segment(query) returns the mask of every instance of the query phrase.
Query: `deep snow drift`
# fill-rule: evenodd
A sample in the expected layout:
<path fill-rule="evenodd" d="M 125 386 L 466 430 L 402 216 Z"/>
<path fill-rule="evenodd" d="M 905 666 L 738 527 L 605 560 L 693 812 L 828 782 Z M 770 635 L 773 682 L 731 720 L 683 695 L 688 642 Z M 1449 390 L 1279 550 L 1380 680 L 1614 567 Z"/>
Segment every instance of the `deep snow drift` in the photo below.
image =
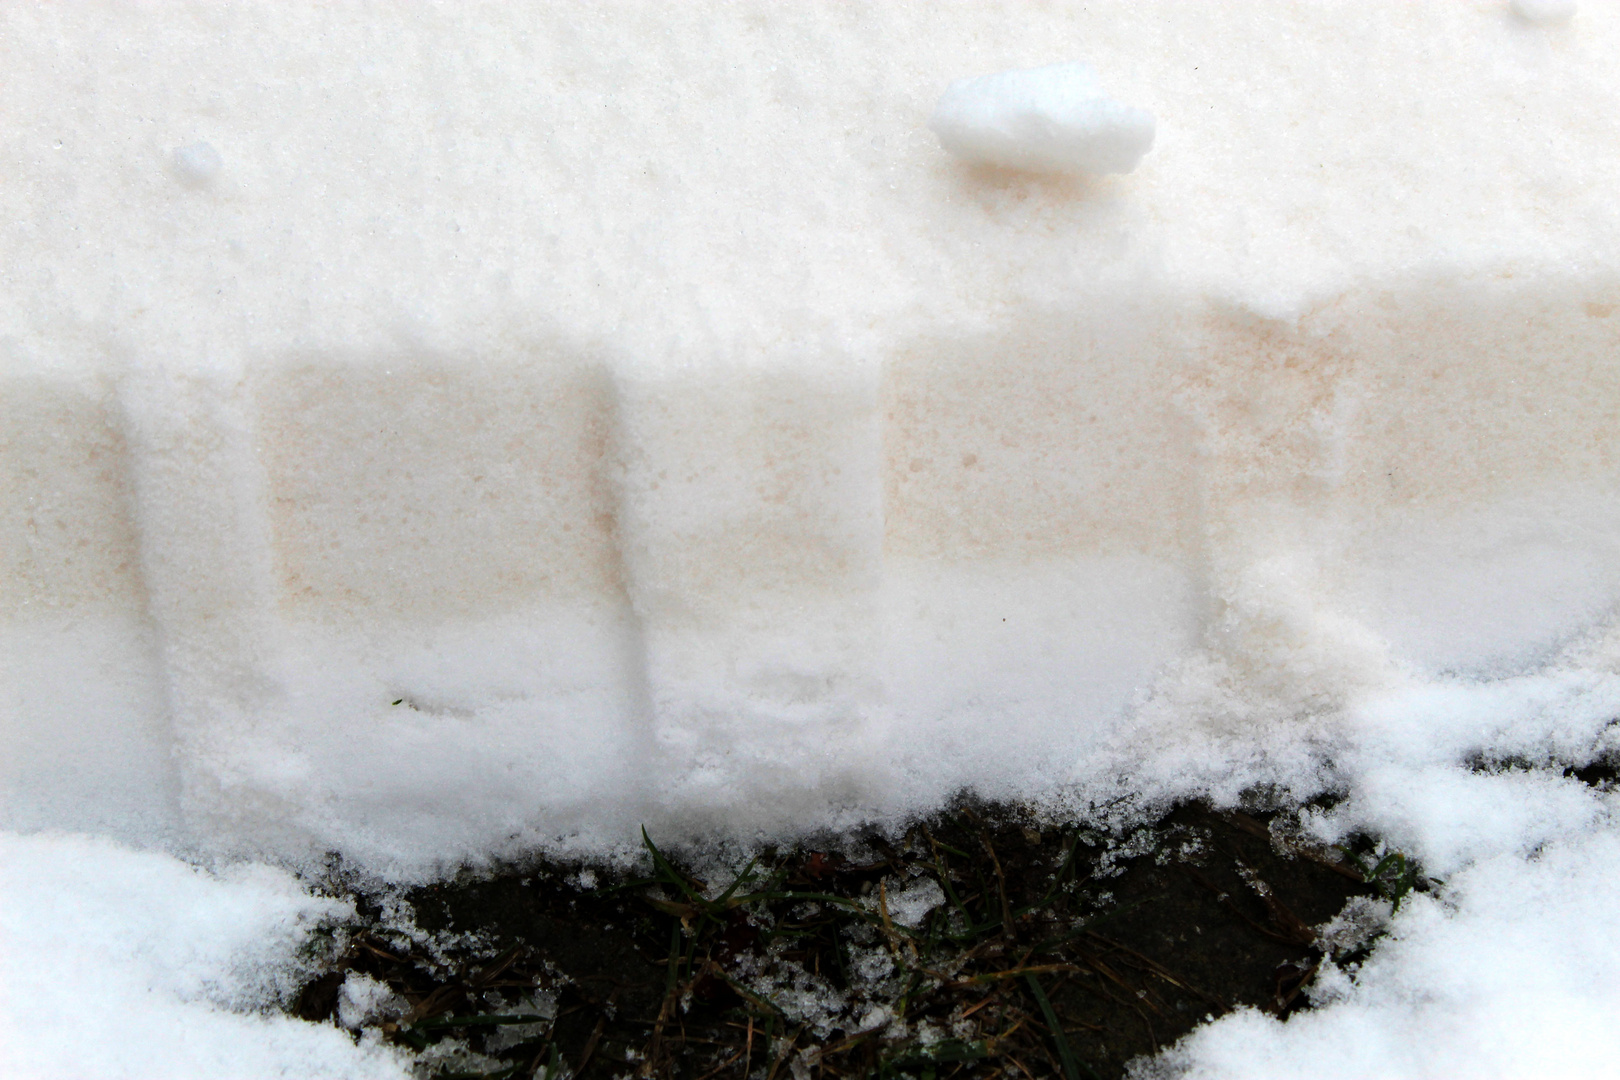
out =
<path fill-rule="evenodd" d="M 616 7 L 580 13 L 414 9 L 381 15 L 292 5 L 6 8 L 0 21 L 0 827 L 89 829 L 136 843 L 302 859 L 330 850 L 397 877 L 539 844 L 607 851 L 645 822 L 688 835 L 784 830 L 906 813 L 960 789 L 1071 802 L 1337 787 L 1351 794 L 1340 827 L 1374 827 L 1456 881 L 1456 916 L 1412 909 L 1408 957 L 1503 917 L 1468 898 L 1507 874 L 1578 929 L 1521 945 L 1620 972 L 1609 938 L 1573 944 L 1604 902 L 1585 887 L 1612 852 L 1608 800 L 1550 774 L 1470 772 L 1491 755 L 1578 762 L 1601 752 L 1620 664 L 1610 633 L 1620 590 L 1620 148 L 1620 11 L 1606 5 L 1541 19 L 1549 4 L 1096 4 L 1027 8 Z M 927 122 L 953 79 L 1083 60 L 1114 100 L 1155 120 L 1152 148 L 1128 176 L 1040 176 L 965 163 L 944 152 Z M 1379 975 L 1325 1014 L 1377 1025 L 1405 976 Z M 1458 1000 L 1435 1007 L 1461 1025 L 1495 1015 Z M 1188 1051 L 1218 1064 L 1229 1020 Z"/>

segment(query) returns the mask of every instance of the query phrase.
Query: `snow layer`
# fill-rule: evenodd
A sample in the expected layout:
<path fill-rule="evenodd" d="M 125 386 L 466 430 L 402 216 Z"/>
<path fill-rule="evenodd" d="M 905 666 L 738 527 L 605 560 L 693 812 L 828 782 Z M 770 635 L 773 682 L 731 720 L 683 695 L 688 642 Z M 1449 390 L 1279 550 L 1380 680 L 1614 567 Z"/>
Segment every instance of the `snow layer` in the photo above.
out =
<path fill-rule="evenodd" d="M 260 1012 L 289 990 L 295 950 L 320 921 L 342 915 L 337 904 L 308 896 L 290 875 L 261 865 L 240 865 L 217 875 L 205 873 L 164 854 L 131 851 L 105 839 L 63 834 L 0 835 L 0 1072 L 11 1080 L 240 1078 L 309 1077 L 379 1080 L 410 1075 L 400 1060 L 380 1044 L 356 1044 L 339 1030 Z"/>
<path fill-rule="evenodd" d="M 302 856 L 332 850 L 396 876 L 538 843 L 610 847 L 647 821 L 671 832 L 786 830 L 908 811 L 965 786 L 1019 796 L 1092 781 L 1106 762 L 1201 746 L 1202 730 L 1331 733 L 1392 687 L 1521 676 L 1604 620 L 1620 597 L 1618 163 L 1609 117 L 1620 103 L 1620 11 L 1596 7 L 1561 25 L 1532 25 L 1502 4 L 1282 3 L 1239 14 L 1219 4 L 1101 4 L 1004 11 L 991 7 L 611 6 L 579 18 L 540 8 L 359 10 L 285 4 L 11 7 L 0 13 L 0 276 L 0 821 Z M 1155 149 L 1129 177 L 1056 178 L 973 168 L 942 152 L 926 121 L 954 78 L 1079 60 L 1159 124 Z"/>

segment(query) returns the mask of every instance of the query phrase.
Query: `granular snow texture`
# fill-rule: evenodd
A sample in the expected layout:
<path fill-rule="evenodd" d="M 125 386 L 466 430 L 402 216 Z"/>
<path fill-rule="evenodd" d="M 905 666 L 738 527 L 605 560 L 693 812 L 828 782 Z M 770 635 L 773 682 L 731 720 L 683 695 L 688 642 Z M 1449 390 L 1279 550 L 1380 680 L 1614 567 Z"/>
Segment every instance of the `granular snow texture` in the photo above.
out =
<path fill-rule="evenodd" d="M 395 1066 L 291 1023 L 220 1010 L 275 993 L 240 974 L 238 933 L 290 946 L 302 899 L 279 871 L 212 880 L 150 848 L 311 863 L 329 852 L 401 881 L 536 848 L 622 854 L 643 821 L 669 837 L 754 840 L 922 813 L 964 789 L 1076 816 L 1143 813 L 1181 798 L 1344 796 L 1312 825 L 1323 839 L 1365 829 L 1418 859 L 1445 887 L 1400 913 L 1392 941 L 1322 1011 L 1280 1026 L 1242 1015 L 1211 1026 L 1164 1060 L 1215 1076 L 1309 1060 L 1380 1076 L 1567 1072 L 1610 1052 L 1615 922 L 1597 883 L 1616 874 L 1611 796 L 1562 775 L 1611 754 L 1620 665 L 1620 64 L 1620 7 L 1611 4 L 1326 2 L 1254 7 L 1163 1 L 1047 5 L 449 7 L 10 5 L 0 10 L 0 802 L 5 849 L 7 1053 L 24 1069 L 121 1075 L 118 1043 L 52 1025 L 109 1023 L 182 1073 L 227 1059 L 270 1076 L 330 1052 L 333 1073 Z M 927 125 L 953 80 L 1084 62 L 1113 101 L 1153 116 L 1153 147 L 1127 176 L 1047 176 L 959 160 Z M 188 1038 L 157 1048 L 152 1031 L 180 1016 Z M 47 830 L 111 834 L 143 852 Z"/>
<path fill-rule="evenodd" d="M 295 986 L 295 953 L 316 925 L 345 916 L 341 906 L 309 896 L 289 874 L 262 865 L 238 864 L 214 876 L 165 854 L 130 851 L 106 839 L 47 833 L 24 837 L 0 833 L 0 1072 L 10 1080 L 135 1080 L 236 1077 L 378 1080 L 408 1076 L 396 1053 L 377 1044 L 357 1045 L 340 1032 L 291 1020 L 274 1009 Z"/>
<path fill-rule="evenodd" d="M 1608 117 L 1620 110 L 1620 10 L 1601 4 L 1558 23 L 1531 22 L 1502 3 L 1103 4 L 1037 7 L 697 5 L 362 10 L 321 4 L 7 6 L 0 21 L 0 742 L 4 821 L 318 859 L 328 849 L 397 878 L 541 845 L 587 851 L 632 843 L 641 821 L 690 836 L 791 832 L 925 810 L 964 787 L 1020 798 L 1083 782 L 1138 730 L 1198 752 L 1205 714 L 1145 724 L 1144 701 L 1220 697 L 1223 728 L 1273 730 L 1306 715 L 1323 724 L 1406 680 L 1487 680 L 1529 672 L 1608 617 L 1619 597 L 1620 159 Z M 937 108 L 1038 155 L 1117 135 L 1148 154 L 1125 176 L 1046 176 L 955 159 L 927 126 Z"/>

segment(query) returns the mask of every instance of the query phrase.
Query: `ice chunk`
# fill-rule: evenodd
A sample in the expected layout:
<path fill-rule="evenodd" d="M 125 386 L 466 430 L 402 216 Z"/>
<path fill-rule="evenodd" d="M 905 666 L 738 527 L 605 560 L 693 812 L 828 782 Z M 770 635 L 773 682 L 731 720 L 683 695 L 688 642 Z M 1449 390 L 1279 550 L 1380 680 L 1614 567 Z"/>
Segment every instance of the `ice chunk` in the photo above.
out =
<path fill-rule="evenodd" d="M 954 81 L 939 101 L 929 123 L 947 151 L 966 160 L 995 166 L 1041 172 L 1070 172 L 1090 174 L 1130 173 L 1153 145 L 1156 121 L 1148 110 L 1114 101 L 1104 92 L 1090 66 L 1075 62 L 1006 72 Z"/>
<path fill-rule="evenodd" d="M 356 1031 L 364 1024 L 377 1018 L 396 1018 L 409 1010 L 408 1003 L 387 984 L 361 972 L 349 971 L 340 988 L 337 1011 L 339 1025 Z"/>
<path fill-rule="evenodd" d="M 929 913 L 944 902 L 946 898 L 940 885 L 932 878 L 922 877 L 888 893 L 887 904 L 891 918 L 896 924 L 910 928 L 919 927 Z"/>

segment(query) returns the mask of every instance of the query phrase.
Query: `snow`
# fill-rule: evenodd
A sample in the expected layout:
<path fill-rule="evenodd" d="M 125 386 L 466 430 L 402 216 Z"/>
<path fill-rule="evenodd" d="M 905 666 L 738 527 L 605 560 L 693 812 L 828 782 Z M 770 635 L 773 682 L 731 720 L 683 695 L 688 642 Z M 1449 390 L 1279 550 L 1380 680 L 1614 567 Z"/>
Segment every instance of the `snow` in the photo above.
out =
<path fill-rule="evenodd" d="M 217 150 L 207 143 L 200 141 L 176 148 L 172 155 L 172 167 L 175 177 L 180 183 L 193 188 L 203 188 L 212 184 L 217 178 L 223 166 L 222 160 Z"/>
<path fill-rule="evenodd" d="M 1380 928 L 1389 932 L 1357 971 L 1328 964 L 1308 991 L 1316 1008 L 1283 1021 L 1242 1010 L 1196 1030 L 1160 1057 L 1136 1064 L 1139 1079 L 1265 1080 L 1310 1071 L 1344 1079 L 1610 1075 L 1620 1042 L 1612 1017 L 1620 1003 L 1620 899 L 1609 884 L 1620 870 L 1620 794 L 1564 775 L 1563 767 L 1620 757 L 1620 668 L 1613 666 L 1613 630 L 1578 644 L 1540 673 L 1491 681 L 1433 680 L 1369 696 L 1351 708 L 1351 722 L 1326 740 L 1306 729 L 1261 746 L 1230 741 L 1195 766 L 1177 754 L 1143 768 L 1169 790 L 1230 789 L 1231 776 L 1309 791 L 1325 762 L 1347 797 L 1330 812 L 1305 812 L 1298 828 L 1315 843 L 1340 842 L 1355 832 L 1377 836 L 1441 882 L 1432 895 L 1410 894 L 1396 913 L 1350 909 L 1321 935 L 1346 951 Z"/>
<path fill-rule="evenodd" d="M 1575 0 L 1512 0 L 1511 7 L 1514 14 L 1527 21 L 1536 24 L 1556 24 L 1565 22 L 1572 18 L 1578 8 Z"/>
<path fill-rule="evenodd" d="M 1533 858 L 1508 853 L 1481 860 L 1451 879 L 1442 899 L 1415 896 L 1394 916 L 1390 935 L 1351 979 L 1330 977 L 1330 1004 L 1280 1022 L 1252 1011 L 1236 1013 L 1198 1029 L 1160 1059 L 1141 1066 L 1138 1077 L 1273 1078 L 1303 1073 L 1331 1078 L 1588 1077 L 1613 1075 L 1620 1050 L 1620 1029 L 1613 1021 L 1620 1007 L 1620 903 L 1611 884 L 1620 865 L 1620 832 L 1608 820 L 1602 829 L 1586 833 L 1550 830 Z"/>
<path fill-rule="evenodd" d="M 1620 9 L 1608 4 L 1347 2 L 1231 7 L 1166 1 L 1019 8 L 625 4 L 580 19 L 545 10 L 373 12 L 300 4 L 6 7 L 0 21 L 0 787 L 7 989 L 34 1026 L 8 1016 L 8 1070 L 119 1075 L 121 1045 L 199 1072 L 231 1049 L 260 1070 L 384 1076 L 392 1063 L 335 1035 L 251 1013 L 279 991 L 259 980 L 322 909 L 278 870 L 201 873 L 160 852 L 305 865 L 329 852 L 400 881 L 535 847 L 611 854 L 647 823 L 664 836 L 754 838 L 905 816 L 966 788 L 1068 811 L 1127 815 L 1181 796 L 1344 793 L 1340 807 L 1301 828 L 1374 831 L 1446 883 L 1393 916 L 1395 936 L 1325 1010 L 1279 1025 L 1248 1015 L 1211 1025 L 1167 1059 L 1218 1076 L 1311 1057 L 1359 1075 L 1486 1075 L 1576 1064 L 1524 1057 L 1539 1031 L 1569 1035 L 1556 1054 L 1596 1052 L 1619 963 L 1598 881 L 1617 872 L 1611 800 L 1560 775 L 1609 749 L 1620 704 L 1620 445 L 1620 192 L 1611 118 L 1620 108 Z M 44 1003 L 101 1032 L 59 1038 Z M 170 1019 L 194 1036 L 159 1044 Z"/>
<path fill-rule="evenodd" d="M 401 1060 L 380 1045 L 356 1043 L 335 1028 L 312 1025 L 266 1010 L 293 990 L 296 952 L 316 926 L 344 913 L 339 905 L 307 895 L 291 875 L 260 864 L 239 864 L 211 874 L 163 853 L 132 851 L 102 837 L 45 833 L 26 836 L 0 833 L 0 1072 L 12 1080 L 239 1077 L 243 1078 L 312 1077 L 380 1080 L 410 1075 Z"/>
<path fill-rule="evenodd" d="M 348 972 L 340 989 L 337 1010 L 337 1018 L 340 1026 L 357 1031 L 364 1024 L 377 1018 L 396 1019 L 409 1011 L 408 1003 L 386 984 L 362 973 Z"/>
<path fill-rule="evenodd" d="M 1155 125 L 1151 112 L 1111 100 L 1102 89 L 1093 70 L 1081 63 L 1069 63 L 958 80 L 949 85 L 928 123 L 947 151 L 969 161 L 1012 169 L 1090 174 L 1130 173 L 1152 146 Z"/>
<path fill-rule="evenodd" d="M 0 211 L 0 825 L 107 831 L 132 841 L 311 860 L 331 851 L 400 879 L 539 845 L 597 851 L 632 842 L 642 822 L 666 836 L 782 832 L 906 813 L 967 786 L 1019 795 L 1063 785 L 1142 731 L 1191 746 L 1193 724 L 1146 722 L 1199 669 L 1244 687 L 1220 707 L 1232 725 L 1274 725 L 1301 709 L 1324 718 L 1405 678 L 1499 678 L 1532 671 L 1620 601 L 1614 426 L 1620 226 L 1609 115 L 1620 102 L 1620 16 L 1599 7 L 1550 32 L 1497 5 L 1277 4 L 1240 18 L 1218 5 L 1100 3 L 998 16 L 988 9 L 617 6 L 583 22 L 528 8 L 480 19 L 427 9 L 380 19 L 320 5 L 175 5 L 150 18 L 111 4 L 4 10 Z M 1155 117 L 1154 149 L 1127 175 L 1074 177 L 978 168 L 943 151 L 927 122 L 940 112 L 980 134 L 1029 108 L 1067 130 L 1007 145 L 1073 149 Z"/>
<path fill-rule="evenodd" d="M 907 927 L 919 927 L 930 911 L 944 903 L 946 898 L 940 885 L 932 879 L 927 878 L 908 883 L 902 888 L 886 892 L 884 897 L 888 912 L 894 923 Z"/>

